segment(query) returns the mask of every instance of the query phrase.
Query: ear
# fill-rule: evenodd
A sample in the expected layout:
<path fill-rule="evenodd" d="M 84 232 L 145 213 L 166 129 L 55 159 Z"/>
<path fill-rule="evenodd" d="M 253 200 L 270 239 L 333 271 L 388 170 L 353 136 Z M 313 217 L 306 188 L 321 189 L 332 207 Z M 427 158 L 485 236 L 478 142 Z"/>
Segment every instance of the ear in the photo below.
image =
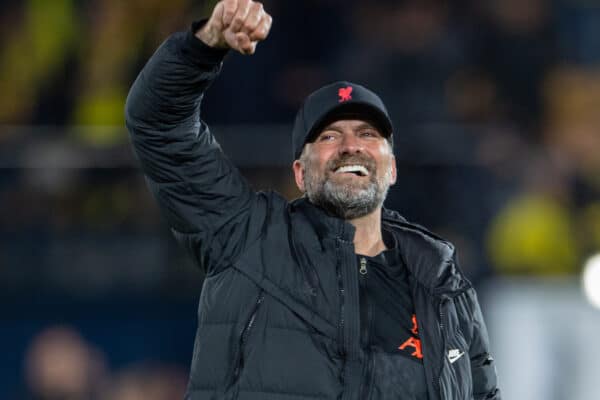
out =
<path fill-rule="evenodd" d="M 301 161 L 297 160 L 295 160 L 292 165 L 296 184 L 300 191 L 303 193 L 305 192 L 304 177 L 304 171 L 305 173 L 304 165 Z"/>
<path fill-rule="evenodd" d="M 390 185 L 394 185 L 396 183 L 397 177 L 397 172 L 396 159 L 394 155 L 392 154 L 391 164 L 391 168 L 392 178 Z"/>

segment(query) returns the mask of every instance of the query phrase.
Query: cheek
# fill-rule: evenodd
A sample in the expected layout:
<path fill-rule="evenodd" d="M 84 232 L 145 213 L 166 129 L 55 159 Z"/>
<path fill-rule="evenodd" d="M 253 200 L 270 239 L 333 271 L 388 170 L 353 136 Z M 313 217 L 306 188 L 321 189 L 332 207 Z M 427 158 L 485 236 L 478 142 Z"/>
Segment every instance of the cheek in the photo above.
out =
<path fill-rule="evenodd" d="M 318 147 L 313 152 L 311 156 L 312 161 L 315 166 L 319 165 L 319 168 L 323 168 L 327 163 L 327 162 L 333 158 L 335 152 L 332 148 L 328 148 Z"/>
<path fill-rule="evenodd" d="M 309 165 L 312 170 L 311 171 L 313 175 L 324 175 L 326 171 L 328 168 L 327 164 L 328 164 L 327 159 L 320 157 L 314 157 L 314 158 L 310 160 Z"/>
<path fill-rule="evenodd" d="M 312 164 L 310 172 L 310 176 L 315 180 L 322 180 L 323 178 L 327 176 L 326 170 L 324 166 L 321 164 Z"/>
<path fill-rule="evenodd" d="M 390 157 L 384 157 L 384 158 L 380 164 L 378 170 L 378 175 L 381 177 L 385 177 L 391 179 L 393 178 L 393 159 Z"/>

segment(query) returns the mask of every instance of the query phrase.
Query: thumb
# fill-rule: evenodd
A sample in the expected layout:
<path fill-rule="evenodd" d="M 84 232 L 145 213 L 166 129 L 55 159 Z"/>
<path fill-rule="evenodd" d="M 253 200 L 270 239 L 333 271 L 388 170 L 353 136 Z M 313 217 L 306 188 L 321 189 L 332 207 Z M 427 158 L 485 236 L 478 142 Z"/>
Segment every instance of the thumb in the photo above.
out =
<path fill-rule="evenodd" d="M 237 33 L 235 37 L 237 45 L 237 50 L 241 53 L 245 55 L 251 55 L 255 53 L 257 43 L 256 41 L 252 41 L 246 33 Z"/>

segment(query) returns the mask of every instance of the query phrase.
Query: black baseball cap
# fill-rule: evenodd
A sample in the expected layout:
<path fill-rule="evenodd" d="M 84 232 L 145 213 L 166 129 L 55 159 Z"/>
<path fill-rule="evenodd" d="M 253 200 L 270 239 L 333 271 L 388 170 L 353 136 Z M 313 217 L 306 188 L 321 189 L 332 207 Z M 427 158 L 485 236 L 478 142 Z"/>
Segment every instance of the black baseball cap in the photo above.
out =
<path fill-rule="evenodd" d="M 340 119 L 364 119 L 375 125 L 390 142 L 392 141 L 393 126 L 385 106 L 380 98 L 372 91 L 361 85 L 345 81 L 339 81 L 320 88 L 307 97 L 297 114 L 294 122 L 292 143 L 294 159 L 299 159 L 305 144 L 311 142 L 326 125 Z"/>

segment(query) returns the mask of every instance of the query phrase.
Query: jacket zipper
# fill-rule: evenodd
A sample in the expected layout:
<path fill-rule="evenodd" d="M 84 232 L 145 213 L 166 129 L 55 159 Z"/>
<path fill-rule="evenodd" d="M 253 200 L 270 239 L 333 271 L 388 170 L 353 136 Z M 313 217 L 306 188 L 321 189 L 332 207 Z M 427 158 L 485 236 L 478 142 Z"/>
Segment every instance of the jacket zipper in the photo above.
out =
<path fill-rule="evenodd" d="M 371 373 L 373 366 L 374 361 L 371 350 L 367 350 L 367 366 L 365 375 L 365 379 L 363 383 L 363 389 L 361 392 L 361 400 L 368 400 L 370 396 L 371 392 L 370 379 L 371 381 Z"/>
<path fill-rule="evenodd" d="M 361 257 L 359 265 L 360 265 L 359 271 L 362 276 L 359 279 L 359 284 L 362 289 L 362 293 L 359 292 L 359 298 L 362 305 L 365 311 L 364 320 L 361 320 L 361 340 L 364 344 L 366 348 L 368 348 L 369 342 L 369 337 L 370 313 L 370 309 L 366 293 L 367 265 L 367 261 L 365 257 Z"/>
<path fill-rule="evenodd" d="M 339 238 L 336 240 L 337 270 L 338 286 L 339 294 L 340 310 L 339 329 L 339 350 L 341 357 L 345 357 L 345 350 L 344 319 L 344 311 L 345 293 L 342 273 L 341 256 L 340 241 L 343 239 Z"/>
<path fill-rule="evenodd" d="M 441 387 L 442 372 L 444 368 L 445 364 L 446 352 L 446 335 L 444 329 L 445 329 L 444 324 L 444 320 L 445 316 L 443 311 L 444 299 L 441 299 L 439 304 L 438 315 L 439 319 L 438 326 L 439 324 L 440 333 L 442 341 L 442 360 L 440 370 L 438 374 L 437 382 L 435 382 L 434 381 L 434 385 L 437 383 L 437 387 L 440 398 L 442 398 Z"/>
<path fill-rule="evenodd" d="M 359 295 L 361 296 L 361 302 L 366 311 L 364 321 L 361 321 L 361 340 L 365 345 L 365 352 L 367 356 L 366 367 L 364 376 L 364 380 L 362 383 L 362 390 L 358 393 L 361 393 L 360 400 L 367 400 L 370 392 L 369 380 L 370 382 L 373 359 L 369 346 L 369 329 L 371 322 L 371 310 L 366 293 L 366 282 L 368 270 L 367 269 L 367 261 L 365 257 L 360 257 L 359 266 L 359 272 L 362 276 L 359 280 L 360 285 L 363 290 Z"/>
<path fill-rule="evenodd" d="M 254 324 L 258 310 L 264 298 L 264 293 L 261 291 L 259 296 L 256 301 L 250 317 L 243 330 L 240 338 L 239 355 L 238 360 L 232 379 L 232 383 L 236 381 L 239 375 L 240 371 L 244 364 L 244 347 L 248 339 L 251 330 Z"/>
<path fill-rule="evenodd" d="M 361 275 L 366 275 L 367 273 L 367 261 L 365 257 L 361 257 L 360 262 L 360 267 L 359 271 Z"/>

